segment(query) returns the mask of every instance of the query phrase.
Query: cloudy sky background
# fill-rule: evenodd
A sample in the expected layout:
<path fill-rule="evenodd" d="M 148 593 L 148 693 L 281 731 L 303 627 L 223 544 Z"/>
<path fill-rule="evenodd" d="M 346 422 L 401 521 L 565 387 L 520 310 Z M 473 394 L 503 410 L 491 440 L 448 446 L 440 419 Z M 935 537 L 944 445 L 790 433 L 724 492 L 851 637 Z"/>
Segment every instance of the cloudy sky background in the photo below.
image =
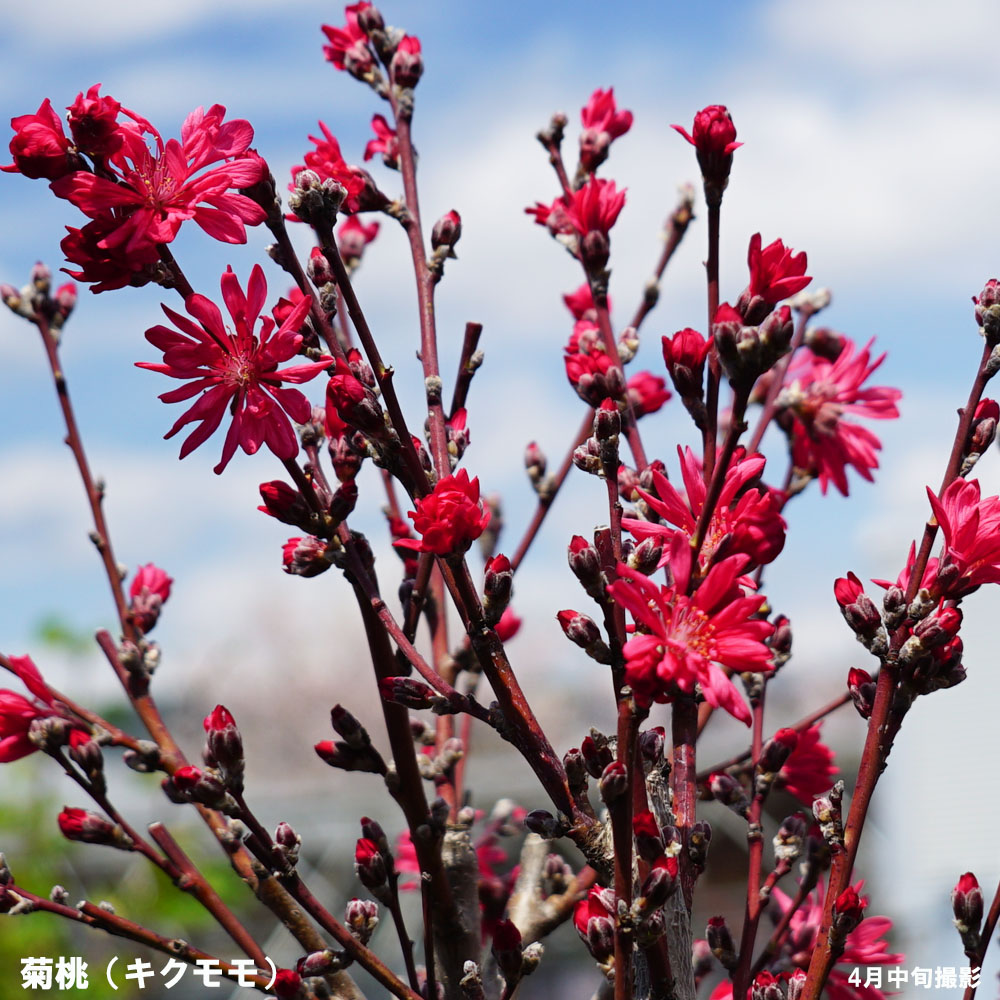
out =
<path fill-rule="evenodd" d="M 840 692 L 849 665 L 869 666 L 836 612 L 831 581 L 851 568 L 863 578 L 894 575 L 927 514 L 924 485 L 937 487 L 980 351 L 969 298 L 999 269 L 991 195 L 1000 145 L 991 4 L 976 1 L 809 4 L 774 2 L 665 4 L 543 6 L 400 2 L 384 9 L 386 20 L 422 37 L 426 66 L 415 122 L 425 223 L 454 207 L 463 217 L 464 235 L 438 296 L 443 371 L 449 393 L 465 321 L 482 321 L 487 362 L 472 386 L 467 467 L 503 499 L 507 526 L 501 548 L 512 551 L 534 504 L 520 465 L 523 444 L 535 437 L 555 468 L 580 420 L 580 403 L 562 375 L 561 350 L 571 326 L 559 296 L 579 284 L 578 266 L 521 211 L 558 193 L 534 133 L 556 109 L 572 115 L 566 148 L 572 156 L 577 110 L 594 88 L 610 85 L 637 120 L 603 171 L 629 190 L 612 242 L 612 294 L 620 321 L 630 314 L 659 251 L 658 234 L 680 182 L 697 180 L 693 150 L 668 128 L 710 102 L 729 105 L 741 139 L 722 221 L 722 295 L 733 299 L 746 282 L 745 245 L 754 231 L 808 252 L 813 280 L 835 292 L 823 322 L 890 354 L 873 381 L 903 388 L 902 421 L 877 427 L 886 447 L 874 487 L 852 478 L 851 500 L 812 491 L 792 504 L 787 554 L 766 576 L 768 595 L 795 624 L 796 656 L 787 672 L 787 711 L 795 714 Z M 95 471 L 108 480 L 108 509 L 118 557 L 130 566 L 153 560 L 176 576 L 175 592 L 156 636 L 165 648 L 157 695 L 184 712 L 191 730 L 219 699 L 255 734 L 252 753 L 281 767 L 289 790 L 323 781 L 347 792 L 358 788 L 315 763 L 307 744 L 326 737 L 326 711 L 339 698 L 373 720 L 377 705 L 365 684 L 342 690 L 365 655 L 346 586 L 332 574 L 309 582 L 279 572 L 284 529 L 256 512 L 256 485 L 282 472 L 270 455 L 238 456 L 221 478 L 212 474 L 221 438 L 178 464 L 176 443 L 161 438 L 181 410 L 158 402 L 165 381 L 132 365 L 156 356 L 142 338 L 166 293 L 148 288 L 82 297 L 66 333 L 64 361 Z M 336 133 L 349 160 L 360 160 L 371 114 L 383 110 L 374 94 L 323 62 L 319 23 L 340 23 L 339 9 L 306 1 L 289 10 L 257 0 L 155 5 L 97 2 L 81 7 L 42 0 L 6 13 L 0 52 L 0 119 L 35 110 L 44 96 L 59 110 L 93 82 L 173 136 L 191 108 L 218 103 L 255 124 L 257 146 L 281 181 L 301 157 L 320 118 Z M 1000 875 L 993 832 L 998 818 L 991 763 L 998 751 L 992 592 L 969 600 L 966 620 L 967 684 L 916 705 L 895 748 L 869 831 L 866 870 L 879 890 L 872 907 L 905 925 L 911 965 L 961 965 L 963 960 L 946 895 L 960 873 L 972 867 L 989 893 Z M 53 613 L 82 633 L 111 623 L 81 495 L 40 350 L 30 327 L 6 313 L 0 317 L 0 553 L 0 649 L 37 652 L 37 623 Z M 559 502 L 518 583 L 515 605 L 526 621 L 511 654 L 540 715 L 574 720 L 556 733 L 561 750 L 612 718 L 597 668 L 562 640 L 552 617 L 558 608 L 586 605 L 565 565 L 564 544 L 606 518 L 600 485 L 579 475 Z M 402 233 L 386 222 L 357 279 L 359 295 L 400 388 L 420 385 L 413 286 Z M 0 182 L 0 280 L 20 285 L 36 258 L 60 266 L 58 241 L 81 216 L 39 182 L 5 174 Z M 704 217 L 695 221 L 664 281 L 661 303 L 646 325 L 638 364 L 662 374 L 659 337 L 688 325 L 704 329 Z M 227 263 L 244 279 L 268 240 L 253 230 L 247 247 L 227 247 L 185 228 L 174 251 L 198 290 L 218 299 L 218 277 Z M 96 659 L 44 652 L 37 659 L 73 693 L 112 693 Z M 675 443 L 695 443 L 680 406 L 644 421 L 646 449 L 673 467 Z M 370 479 L 353 523 L 373 537 L 388 595 L 395 589 L 395 558 L 384 542 L 376 484 Z M 1000 487 L 995 451 L 980 468 L 985 493 Z M 862 724 L 846 715 L 836 732 L 860 745 Z M 745 736 L 721 725 L 716 746 L 739 749 Z M 377 165 L 373 172 L 390 195 L 399 189 L 398 176 Z M 419 427 L 420 398 L 404 393 L 411 427 Z M 275 294 L 289 284 L 275 265 L 264 264 Z"/>

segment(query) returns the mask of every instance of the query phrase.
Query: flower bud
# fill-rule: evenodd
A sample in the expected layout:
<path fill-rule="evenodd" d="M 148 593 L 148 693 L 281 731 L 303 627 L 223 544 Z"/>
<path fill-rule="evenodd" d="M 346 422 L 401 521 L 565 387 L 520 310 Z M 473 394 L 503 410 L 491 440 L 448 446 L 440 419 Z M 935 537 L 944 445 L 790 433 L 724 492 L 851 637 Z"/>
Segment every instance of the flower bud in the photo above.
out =
<path fill-rule="evenodd" d="M 672 896 L 677 887 L 679 865 L 676 857 L 661 856 L 653 862 L 649 873 L 643 882 L 640 895 L 644 898 L 645 904 L 644 909 L 658 909 Z"/>
<path fill-rule="evenodd" d="M 277 971 L 271 988 L 278 1000 L 296 1000 L 301 994 L 303 983 L 301 976 L 295 971 L 288 969 L 281 969 Z"/>
<path fill-rule="evenodd" d="M 424 683 L 413 679 L 401 677 L 382 678 L 378 683 L 381 696 L 384 700 L 394 702 L 411 709 L 425 709 L 433 707 L 438 700 L 438 695 L 431 687 Z"/>
<path fill-rule="evenodd" d="M 605 583 L 601 570 L 599 557 L 596 549 L 581 536 L 573 536 L 568 549 L 568 556 L 570 568 L 589 595 L 599 601 L 603 600 Z"/>
<path fill-rule="evenodd" d="M 362 838 L 357 841 L 355 853 L 355 869 L 357 877 L 365 887 L 373 891 L 385 889 L 388 875 L 385 860 L 380 852 L 377 844 L 373 840 Z"/>
<path fill-rule="evenodd" d="M 305 577 L 313 577 L 325 572 L 333 563 L 328 554 L 327 544 L 322 539 L 312 536 L 289 538 L 283 546 L 283 570 L 290 575 L 297 575 Z"/>
<path fill-rule="evenodd" d="M 960 877 L 951 894 L 951 900 L 955 925 L 962 935 L 979 932 L 983 917 L 984 904 L 982 891 L 976 878 L 973 873 L 967 872 Z"/>
<path fill-rule="evenodd" d="M 192 801 L 225 811 L 231 800 L 224 785 L 217 775 L 192 765 L 186 765 L 175 771 L 166 784 L 182 797 L 179 801 Z M 169 787 L 164 790 L 170 794 Z"/>
<path fill-rule="evenodd" d="M 693 867 L 699 871 L 703 870 L 707 861 L 707 856 L 712 836 L 712 830 L 710 824 L 704 820 L 692 824 L 688 844 L 688 855 Z M 664 839 L 668 842 L 668 846 L 673 838 L 672 834 L 668 836 L 668 831 L 664 830 Z"/>
<path fill-rule="evenodd" d="M 774 837 L 772 842 L 776 860 L 791 865 L 799 856 L 803 849 L 807 826 L 805 818 L 800 814 L 796 814 L 786 817 Z"/>
<path fill-rule="evenodd" d="M 525 448 L 524 459 L 525 466 L 530 481 L 537 491 L 545 476 L 547 464 L 547 458 L 536 442 L 530 442 Z"/>
<path fill-rule="evenodd" d="M 57 819 L 60 830 L 67 839 L 78 842 L 131 849 L 133 843 L 124 833 L 121 828 L 95 813 L 79 808 L 64 807 Z"/>
<path fill-rule="evenodd" d="M 455 257 L 453 249 L 461 237 L 462 229 L 461 217 L 457 211 L 451 210 L 435 222 L 431 234 L 431 247 L 435 250 L 446 248 L 448 257 Z"/>
<path fill-rule="evenodd" d="M 545 810 L 539 809 L 528 812 L 524 818 L 525 827 L 530 831 L 546 839 L 554 839 L 562 835 L 565 831 L 565 826 L 550 813 Z"/>
<path fill-rule="evenodd" d="M 980 329 L 980 333 L 984 336 L 989 344 L 993 345 L 1000 341 L 1000 282 L 996 279 L 989 279 L 978 297 L 973 297 L 975 319 Z"/>
<path fill-rule="evenodd" d="M 867 902 L 864 898 L 860 897 L 853 887 L 848 887 L 838 896 L 833 908 L 833 924 L 830 932 L 845 937 L 850 933 L 863 921 L 863 912 Z"/>
<path fill-rule="evenodd" d="M 848 677 L 848 687 L 851 698 L 858 712 L 864 720 L 870 718 L 873 709 L 876 689 L 876 681 L 865 670 L 858 668 L 851 668 Z"/>
<path fill-rule="evenodd" d="M 421 52 L 421 45 L 419 39 L 413 36 L 404 36 L 398 45 L 395 53 L 392 58 L 390 66 L 393 82 L 398 86 L 404 88 L 412 88 L 416 86 L 423 72 L 423 62 Z"/>
<path fill-rule="evenodd" d="M 751 1000 L 785 1000 L 785 994 L 778 979 L 771 972 L 763 971 L 754 979 L 751 990 Z"/>
<path fill-rule="evenodd" d="M 206 765 L 218 769 L 222 774 L 226 785 L 232 792 L 239 793 L 243 790 L 244 758 L 242 738 L 233 718 L 225 707 L 219 705 L 202 721 L 206 734 L 206 744 L 203 755 Z"/>
<path fill-rule="evenodd" d="M 760 771 L 765 774 L 779 772 L 798 744 L 798 734 L 794 729 L 784 728 L 777 731 L 774 736 L 763 747 L 760 759 Z"/>
<path fill-rule="evenodd" d="M 492 945 L 492 953 L 502 976 L 509 983 L 513 983 L 521 977 L 522 971 L 522 940 L 520 932 L 514 923 L 509 920 L 499 920 L 495 926 Z"/>
<path fill-rule="evenodd" d="M 608 764 L 601 776 L 598 785 L 602 800 L 609 806 L 626 795 L 628 788 L 628 781 L 627 774 L 624 764 L 620 761 L 615 760 Z"/>
<path fill-rule="evenodd" d="M 645 810 L 633 814 L 632 824 L 637 853 L 639 857 L 651 863 L 663 854 L 664 846 L 658 825 L 651 811 Z"/>
<path fill-rule="evenodd" d="M 586 651 L 589 656 L 601 663 L 610 663 L 611 657 L 609 648 L 603 641 L 599 627 L 592 619 L 573 610 L 564 610 L 557 613 L 557 618 L 566 637 Z"/>
<path fill-rule="evenodd" d="M 305 531 L 310 531 L 313 525 L 313 514 L 301 493 L 280 480 L 260 484 L 259 489 L 263 504 L 257 509 L 284 523 L 298 527 Z"/>
<path fill-rule="evenodd" d="M 587 771 L 593 778 L 600 778 L 605 769 L 613 760 L 613 755 L 607 744 L 607 740 L 603 736 L 596 740 L 593 736 L 586 736 L 582 742 L 580 748 Z"/>
<path fill-rule="evenodd" d="M 495 625 L 499 620 L 510 600 L 514 572 L 509 560 L 504 554 L 498 554 L 488 561 L 485 568 L 484 583 L 484 610 L 488 624 Z"/>
<path fill-rule="evenodd" d="M 666 743 L 665 731 L 663 727 L 654 727 L 641 733 L 638 742 L 639 751 L 644 760 L 655 766 L 660 764 L 664 758 L 664 750 Z"/>
<path fill-rule="evenodd" d="M 745 816 L 750 804 L 742 784 L 736 779 L 725 773 L 716 773 L 709 778 L 709 790 L 715 799 L 741 816 Z"/>
<path fill-rule="evenodd" d="M 345 914 L 345 921 L 352 934 L 363 944 L 367 944 L 379 922 L 378 905 L 373 901 L 354 898 L 348 902 Z"/>
<path fill-rule="evenodd" d="M 724 917 L 716 916 L 709 919 L 707 926 L 706 937 L 713 956 L 729 971 L 733 971 L 737 963 L 737 957 L 734 942 Z"/>

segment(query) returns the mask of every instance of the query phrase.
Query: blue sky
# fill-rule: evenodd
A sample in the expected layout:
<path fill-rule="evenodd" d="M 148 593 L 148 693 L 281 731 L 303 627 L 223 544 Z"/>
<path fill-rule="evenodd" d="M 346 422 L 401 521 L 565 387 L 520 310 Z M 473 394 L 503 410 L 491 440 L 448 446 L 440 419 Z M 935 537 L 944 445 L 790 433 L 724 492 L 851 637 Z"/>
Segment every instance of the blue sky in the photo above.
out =
<path fill-rule="evenodd" d="M 555 466 L 578 423 L 580 403 L 564 381 L 559 351 L 571 328 L 559 297 L 580 283 L 574 262 L 521 212 L 524 206 L 557 193 L 534 133 L 556 109 L 575 114 L 595 87 L 611 85 L 637 119 L 604 172 L 630 191 L 613 239 L 612 290 L 621 318 L 630 313 L 657 254 L 659 225 L 674 203 L 676 184 L 697 178 L 691 148 L 668 128 L 708 102 L 729 105 L 743 141 L 723 210 L 722 286 L 728 298 L 744 287 L 746 242 L 756 230 L 808 252 L 812 276 L 835 293 L 825 323 L 890 352 L 874 382 L 903 388 L 903 421 L 883 427 L 884 463 L 875 487 L 858 483 L 850 502 L 817 493 L 794 502 L 786 564 L 767 573 L 772 602 L 796 622 L 802 697 L 837 693 L 849 665 L 864 665 L 830 598 L 833 578 L 852 568 L 863 577 L 893 576 L 927 512 L 922 487 L 939 481 L 957 407 L 964 400 L 980 350 L 969 299 L 999 269 L 991 207 L 1000 139 L 994 127 L 998 88 L 986 0 L 816 4 L 778 0 L 756 3 L 564 5 L 404 3 L 384 7 L 386 20 L 422 37 L 426 64 L 415 122 L 426 222 L 455 207 L 464 217 L 464 236 L 438 296 L 443 368 L 449 385 L 465 320 L 482 320 L 487 363 L 472 387 L 468 468 L 504 497 L 510 550 L 533 506 L 520 466 L 522 445 L 535 436 Z M 330 685 L 330 636 L 358 638 L 341 582 L 287 579 L 278 571 L 283 530 L 256 514 L 256 484 L 281 472 L 268 455 L 238 456 L 222 478 L 210 473 L 222 444 L 214 440 L 179 464 L 176 443 L 161 438 L 178 414 L 154 398 L 167 387 L 132 363 L 154 357 L 141 333 L 158 320 L 159 289 L 84 293 L 66 334 L 65 364 L 96 469 L 109 480 L 108 505 L 120 558 L 130 566 L 153 559 L 179 581 L 158 635 L 166 650 L 161 695 L 200 714 L 225 692 L 252 719 L 276 660 L 293 659 L 304 683 Z M 378 98 L 322 61 L 320 22 L 341 23 L 329 4 L 213 3 L 65 5 L 45 0 L 7 13 L 0 53 L 0 119 L 34 110 L 46 95 L 60 109 L 94 82 L 172 135 L 191 108 L 218 102 L 255 124 L 257 147 L 282 182 L 321 117 L 339 137 L 347 159 L 359 159 Z M 31 329 L 6 313 L 0 317 L 0 552 L 0 647 L 18 653 L 29 650 L 37 621 L 55 610 L 83 631 L 108 622 L 109 613 L 54 399 Z M 940 783 L 959 771 L 974 785 L 997 746 L 976 751 L 977 725 L 987 725 L 999 688 L 989 679 L 991 595 L 976 595 L 965 628 L 970 681 L 917 707 L 893 755 L 874 843 L 907 845 L 875 856 L 888 875 L 895 859 L 921 857 L 926 871 L 906 899 L 937 929 L 947 926 L 947 888 L 976 858 L 912 829 L 912 817 L 937 804 Z M 603 519 L 601 489 L 581 478 L 560 502 L 519 586 L 525 684 L 545 708 L 561 696 L 609 721 L 579 678 L 587 668 L 554 631 L 553 612 L 580 600 L 564 567 L 564 543 Z M 37 258 L 58 266 L 62 225 L 79 225 L 76 209 L 51 197 L 43 182 L 0 177 L 0 280 L 20 285 Z M 416 384 L 413 290 L 401 234 L 385 224 L 357 279 L 385 357 Z M 704 328 L 704 219 L 698 219 L 667 275 L 661 304 L 646 326 L 639 364 L 660 373 L 659 337 L 687 325 Z M 229 262 L 244 278 L 267 240 L 260 231 L 236 249 L 185 231 L 175 250 L 200 291 L 218 297 L 218 275 Z M 693 440 L 677 406 L 648 421 L 648 449 L 672 465 L 675 444 Z M 382 565 L 393 568 L 374 499 L 354 520 L 376 539 Z M 985 830 L 997 814 L 967 794 L 965 829 Z M 921 964 L 958 963 L 961 953 L 946 931 Z M 977 834 L 968 849 L 982 858 L 984 885 L 997 877 L 991 844 Z M 997 492 L 996 454 L 983 462 L 984 491 Z M 389 193 L 398 190 L 398 177 L 378 166 L 374 172 Z M 266 267 L 273 292 L 288 287 L 280 271 Z M 251 676 L 252 690 L 232 693 L 232 681 Z M 406 394 L 415 427 L 419 401 Z M 351 669 L 337 659 L 334 679 Z M 287 711 L 299 702 L 277 694 Z"/>

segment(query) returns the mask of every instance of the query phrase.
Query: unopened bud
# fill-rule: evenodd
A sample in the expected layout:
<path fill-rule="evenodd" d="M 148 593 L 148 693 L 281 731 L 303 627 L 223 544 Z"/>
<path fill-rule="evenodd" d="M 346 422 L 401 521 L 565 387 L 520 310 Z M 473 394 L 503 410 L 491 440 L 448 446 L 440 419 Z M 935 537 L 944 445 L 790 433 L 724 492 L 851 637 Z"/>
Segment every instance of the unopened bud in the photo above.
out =
<path fill-rule="evenodd" d="M 131 849 L 132 841 L 121 828 L 95 813 L 79 808 L 64 807 L 57 819 L 60 830 L 67 839 L 78 842 Z"/>
<path fill-rule="evenodd" d="M 388 875 L 385 860 L 380 852 L 377 844 L 373 840 L 362 838 L 357 841 L 355 853 L 355 870 L 358 878 L 365 887 L 373 891 L 382 890 L 386 885 Z"/>
<path fill-rule="evenodd" d="M 509 983 L 516 982 L 522 975 L 522 940 L 520 932 L 514 923 L 509 920 L 500 920 L 496 925 L 493 936 L 492 953 L 502 976 Z"/>
<path fill-rule="evenodd" d="M 345 921 L 352 934 L 363 944 L 367 944 L 379 923 L 378 906 L 374 901 L 355 898 L 349 901 L 346 908 Z"/>
<path fill-rule="evenodd" d="M 434 250 L 444 248 L 448 251 L 447 256 L 454 257 L 453 249 L 461 237 L 462 229 L 461 217 L 457 211 L 451 210 L 435 222 L 431 234 L 431 245 Z"/>
<path fill-rule="evenodd" d="M 772 842 L 776 860 L 792 865 L 802 852 L 807 826 L 805 818 L 799 814 L 793 814 L 783 821 Z"/>
<path fill-rule="evenodd" d="M 221 773 L 228 789 L 236 793 L 242 792 L 243 787 L 244 765 L 244 753 L 241 735 L 232 716 L 224 706 L 219 705 L 202 721 L 206 734 L 206 744 L 203 755 L 206 765 L 218 769 Z"/>
<path fill-rule="evenodd" d="M 736 779 L 725 773 L 716 773 L 709 778 L 709 788 L 713 797 L 717 801 L 726 806 L 739 815 L 745 816 L 750 805 L 749 800 L 741 783 Z"/>
<path fill-rule="evenodd" d="M 851 698 L 859 714 L 865 719 L 870 718 L 873 709 L 876 689 L 876 682 L 869 673 L 859 668 L 851 668 L 848 677 L 848 687 Z"/>
<path fill-rule="evenodd" d="M 734 942 L 724 917 L 716 916 L 709 919 L 706 932 L 706 937 L 713 956 L 729 971 L 733 971 L 737 963 L 737 958 Z"/>
<path fill-rule="evenodd" d="M 967 872 L 960 877 L 951 894 L 951 900 L 954 916 L 954 924 L 961 934 L 978 933 L 983 919 L 984 903 L 982 891 L 976 878 L 973 873 Z"/>

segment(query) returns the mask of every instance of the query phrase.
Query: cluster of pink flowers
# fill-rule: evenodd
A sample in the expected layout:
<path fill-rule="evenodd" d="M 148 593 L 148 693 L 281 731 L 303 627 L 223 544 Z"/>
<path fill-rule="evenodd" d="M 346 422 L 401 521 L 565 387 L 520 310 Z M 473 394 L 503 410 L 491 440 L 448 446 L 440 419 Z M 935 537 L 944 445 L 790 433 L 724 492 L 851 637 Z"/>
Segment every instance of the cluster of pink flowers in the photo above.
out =
<path fill-rule="evenodd" d="M 626 680 L 641 705 L 669 701 L 679 694 L 692 696 L 698 686 L 710 706 L 723 709 L 749 726 L 752 715 L 727 672 L 769 673 L 773 666 L 770 650 L 765 641 L 774 632 L 774 625 L 756 616 L 766 601 L 763 595 L 745 595 L 740 580 L 748 564 L 747 557 L 735 555 L 714 563 L 692 597 L 687 594 L 690 572 L 690 547 L 686 558 L 680 551 L 671 561 L 673 585 L 664 587 L 619 563 L 618 580 L 608 585 L 608 593 L 633 616 L 637 632 L 624 646 Z"/>

